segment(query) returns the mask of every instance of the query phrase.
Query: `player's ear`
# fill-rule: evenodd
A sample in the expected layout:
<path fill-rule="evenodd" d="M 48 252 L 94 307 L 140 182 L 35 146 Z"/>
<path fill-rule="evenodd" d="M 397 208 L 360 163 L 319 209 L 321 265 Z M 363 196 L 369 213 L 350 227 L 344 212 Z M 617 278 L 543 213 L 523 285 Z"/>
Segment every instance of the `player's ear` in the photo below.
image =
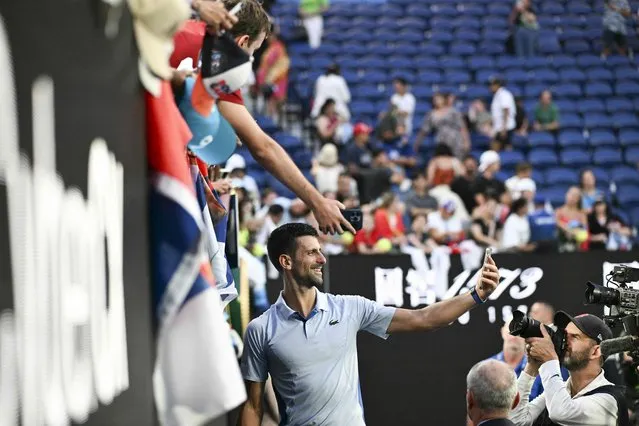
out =
<path fill-rule="evenodd" d="M 291 270 L 292 268 L 292 259 L 289 255 L 285 254 L 281 254 L 279 258 L 279 263 L 283 270 Z"/>

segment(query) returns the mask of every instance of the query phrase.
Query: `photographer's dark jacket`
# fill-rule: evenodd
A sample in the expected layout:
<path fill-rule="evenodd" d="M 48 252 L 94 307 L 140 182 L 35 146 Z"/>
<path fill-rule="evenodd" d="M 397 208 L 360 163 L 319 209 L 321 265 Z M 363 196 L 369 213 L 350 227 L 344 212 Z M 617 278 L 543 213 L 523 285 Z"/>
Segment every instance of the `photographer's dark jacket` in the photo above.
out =
<path fill-rule="evenodd" d="M 532 426 L 547 408 L 549 419 L 555 424 L 567 426 L 617 426 L 618 405 L 615 397 L 608 393 L 600 393 L 590 394 L 596 388 L 614 385 L 606 379 L 603 372 L 588 385 L 572 398 L 570 392 L 570 379 L 564 383 L 562 378 L 559 361 L 553 360 L 545 363 L 540 367 L 539 372 L 545 390 L 542 395 L 530 402 L 528 400 L 530 391 L 534 382 L 535 378 L 522 371 L 518 381 L 518 388 L 520 395 L 520 404 L 511 412 L 510 419 L 518 426 Z"/>

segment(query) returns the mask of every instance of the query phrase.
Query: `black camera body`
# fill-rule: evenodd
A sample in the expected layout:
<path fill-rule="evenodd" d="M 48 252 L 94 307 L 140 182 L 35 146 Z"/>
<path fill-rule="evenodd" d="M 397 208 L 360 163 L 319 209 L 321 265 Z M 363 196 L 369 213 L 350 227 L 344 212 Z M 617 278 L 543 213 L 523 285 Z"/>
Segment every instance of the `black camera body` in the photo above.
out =
<path fill-rule="evenodd" d="M 560 360 L 563 359 L 566 347 L 565 334 L 564 330 L 556 328 L 543 324 L 538 321 L 526 316 L 525 314 L 519 311 L 513 312 L 513 317 L 509 325 L 509 331 L 511 335 L 524 338 L 543 337 L 541 327 L 545 327 L 553 343 L 556 352 Z"/>

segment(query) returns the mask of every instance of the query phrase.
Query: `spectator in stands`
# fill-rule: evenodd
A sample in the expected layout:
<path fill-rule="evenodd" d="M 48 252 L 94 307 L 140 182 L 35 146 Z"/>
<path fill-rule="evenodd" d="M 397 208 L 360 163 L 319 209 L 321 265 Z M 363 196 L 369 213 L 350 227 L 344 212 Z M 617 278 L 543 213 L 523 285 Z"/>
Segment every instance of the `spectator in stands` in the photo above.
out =
<path fill-rule="evenodd" d="M 470 149 L 470 138 L 466 124 L 461 113 L 449 105 L 444 94 L 438 93 L 432 97 L 432 110 L 427 114 L 415 139 L 414 146 L 415 152 L 419 152 L 419 148 L 424 138 L 432 132 L 436 133 L 435 140 L 437 144 L 443 144 L 448 146 L 456 157 L 461 159 Z"/>
<path fill-rule="evenodd" d="M 591 212 L 595 202 L 602 199 L 604 195 L 596 186 L 596 179 L 591 169 L 586 169 L 581 172 L 580 178 L 581 200 L 581 207 L 585 212 L 587 214 Z"/>
<path fill-rule="evenodd" d="M 311 116 L 316 118 L 319 113 L 321 108 L 328 99 L 333 99 L 335 102 L 335 109 L 338 115 L 345 121 L 349 121 L 351 116 L 348 106 L 351 100 L 351 94 L 346 80 L 341 76 L 338 64 L 332 64 L 327 69 L 324 75 L 319 76 L 315 83 L 315 89 L 313 105 Z"/>
<path fill-rule="evenodd" d="M 529 317 L 547 325 L 553 324 L 554 318 L 555 310 L 553 306 L 547 302 L 543 301 L 537 301 L 530 307 Z"/>
<path fill-rule="evenodd" d="M 409 90 L 407 81 L 403 77 L 398 77 L 393 80 L 394 93 L 391 98 L 390 102 L 397 107 L 397 114 L 400 124 L 402 124 L 405 130 L 405 137 L 409 139 L 412 134 L 414 112 L 416 105 L 416 101 L 414 95 Z"/>
<path fill-rule="evenodd" d="M 630 243 L 630 238 L 632 234 L 632 230 L 627 226 L 623 222 L 618 216 L 610 212 L 606 203 L 602 200 L 599 200 L 594 203 L 592 211 L 588 216 L 588 226 L 590 233 L 590 238 L 589 249 L 594 250 L 628 250 L 631 248 Z"/>
<path fill-rule="evenodd" d="M 361 169 L 359 175 L 357 175 L 357 180 L 360 196 L 360 201 L 363 205 L 376 199 L 394 186 L 402 183 L 405 177 L 404 170 L 400 167 L 391 162 L 384 150 L 378 148 L 373 154 L 372 167 L 369 169 Z"/>
<path fill-rule="evenodd" d="M 489 82 L 490 88 L 493 94 L 491 106 L 492 125 L 494 134 L 493 137 L 493 150 L 498 151 L 512 148 L 512 135 L 516 126 L 515 115 L 516 117 L 516 107 L 513 95 L 504 85 L 503 79 L 498 76 L 492 76 Z"/>
<path fill-rule="evenodd" d="M 533 124 L 534 131 L 545 131 L 556 132 L 560 129 L 559 112 L 558 108 L 552 100 L 552 93 L 548 90 L 544 90 L 541 94 L 537 105 L 534 112 L 535 120 Z"/>
<path fill-rule="evenodd" d="M 516 125 L 515 127 L 515 131 L 518 135 L 525 136 L 528 134 L 529 124 L 526 111 L 522 97 L 516 97 L 515 100 L 516 111 L 515 120 Z"/>
<path fill-rule="evenodd" d="M 492 119 L 490 114 L 487 110 L 486 105 L 482 99 L 476 99 L 469 105 L 468 116 L 469 122 L 474 132 L 490 137 L 493 135 L 492 124 Z"/>
<path fill-rule="evenodd" d="M 407 239 L 409 245 L 420 250 L 425 254 L 430 254 L 436 245 L 435 240 L 430 239 L 426 231 L 427 221 L 426 216 L 420 214 L 414 218 L 411 227 L 411 232 L 408 234 Z"/>
<path fill-rule="evenodd" d="M 375 234 L 374 217 L 369 213 L 364 213 L 363 216 L 362 229 L 356 233 L 353 244 L 354 248 L 354 252 L 362 254 L 373 254 L 380 253 L 380 251 L 376 246 L 377 241 Z"/>
<path fill-rule="evenodd" d="M 545 208 L 545 200 L 539 196 L 534 197 L 534 210 L 529 214 L 530 234 L 530 242 L 536 244 L 538 253 L 539 252 L 555 251 L 557 247 L 557 240 L 556 236 L 557 232 L 557 225 L 555 216 Z"/>
<path fill-rule="evenodd" d="M 341 202 L 345 204 L 347 203 L 352 204 L 352 201 L 348 201 L 354 199 L 356 202 L 358 199 L 358 190 L 356 181 L 352 178 L 350 174 L 346 173 L 341 173 L 338 178 L 337 182 L 337 186 L 336 199 Z"/>
<path fill-rule="evenodd" d="M 453 156 L 453 152 L 449 146 L 442 143 L 439 143 L 435 148 L 432 159 L 429 162 L 427 169 L 427 178 L 429 186 L 450 185 L 456 177 L 464 174 L 463 166 L 460 160 Z"/>
<path fill-rule="evenodd" d="M 510 411 L 518 405 L 520 399 L 515 376 L 508 366 L 498 360 L 486 360 L 474 365 L 467 376 L 467 392 L 466 396 L 467 416 L 470 426 L 511 426 L 515 425 L 508 418 Z"/>
<path fill-rule="evenodd" d="M 500 330 L 500 332 L 503 342 L 502 351 L 489 358 L 504 362 L 514 371 L 517 377 L 521 374 L 527 363 L 527 359 L 525 351 L 525 339 L 521 337 L 511 335 L 509 329 L 510 319 L 503 324 Z"/>
<path fill-rule="evenodd" d="M 268 212 L 263 224 L 261 228 L 258 232 L 256 236 L 256 242 L 266 248 L 267 241 L 272 231 L 284 223 L 284 216 L 285 210 L 283 206 L 279 204 L 273 204 L 268 208 Z"/>
<path fill-rule="evenodd" d="M 559 232 L 560 251 L 574 251 L 579 248 L 584 249 L 586 248 L 585 244 L 588 237 L 587 228 L 587 217 L 581 206 L 581 192 L 578 187 L 574 186 L 568 189 L 565 199 L 565 204 L 556 210 L 555 215 L 557 225 Z"/>
<path fill-rule="evenodd" d="M 259 207 L 260 194 L 258 186 L 254 178 L 246 173 L 246 160 L 239 154 L 234 154 L 226 161 L 225 168 L 229 172 L 229 176 L 232 180 L 236 180 L 236 186 L 241 183 L 241 185 L 247 192 L 250 198 L 258 203 Z"/>
<path fill-rule="evenodd" d="M 320 193 L 329 192 L 337 193 L 338 185 L 338 178 L 344 171 L 344 166 L 338 162 L 338 152 L 337 147 L 333 144 L 327 142 L 321 149 L 316 158 L 313 162 L 313 166 L 311 172 L 315 179 L 315 183 L 317 188 Z"/>
<path fill-rule="evenodd" d="M 391 192 L 387 192 L 382 197 L 381 204 L 374 214 L 374 231 L 375 241 L 384 238 L 390 240 L 394 247 L 398 247 L 406 243 L 405 226 L 403 219 L 403 215 L 404 207 L 398 198 L 397 195 Z"/>
<path fill-rule="evenodd" d="M 519 198 L 521 194 L 519 194 L 517 190 L 519 186 L 519 182 L 525 179 L 530 179 L 532 176 L 532 165 L 526 162 L 518 163 L 515 169 L 515 175 L 506 180 L 505 183 L 506 189 L 512 193 L 513 199 Z"/>
<path fill-rule="evenodd" d="M 473 215 L 474 219 L 470 228 L 470 237 L 479 247 L 491 247 L 496 248 L 500 246 L 499 240 L 500 228 L 499 224 L 495 219 L 495 210 L 497 204 L 495 200 L 489 200 L 482 205 L 477 207 Z"/>
<path fill-rule="evenodd" d="M 371 127 L 364 123 L 356 123 L 353 129 L 353 140 L 342 149 L 342 161 L 346 166 L 349 172 L 354 175 L 358 173 L 360 168 L 370 168 L 372 159 L 372 156 L 369 144 L 370 139 Z"/>
<path fill-rule="evenodd" d="M 504 224 L 502 236 L 502 242 L 501 246 L 503 250 L 513 251 L 530 252 L 535 251 L 535 244 L 530 242 L 530 226 L 527 215 L 528 211 L 528 203 L 524 198 L 520 198 L 512 202 L 511 211 Z"/>
<path fill-rule="evenodd" d="M 609 54 L 614 44 L 619 54 L 625 56 L 627 55 L 627 43 L 626 36 L 627 34 L 626 21 L 631 15 L 631 9 L 627 0 L 606 0 L 604 3 L 603 28 L 604 28 L 602 39 L 603 45 L 602 57 L 605 59 Z"/>
<path fill-rule="evenodd" d="M 407 196 L 405 200 L 406 207 L 411 218 L 415 218 L 420 215 L 425 216 L 434 211 L 437 210 L 438 206 L 437 200 L 428 193 L 428 182 L 425 175 L 423 173 L 419 173 L 413 180 L 412 185 L 412 189 Z"/>
<path fill-rule="evenodd" d="M 472 187 L 475 202 L 472 207 L 474 211 L 475 205 L 480 205 L 490 198 L 500 201 L 502 196 L 506 191 L 505 184 L 495 177 L 500 168 L 500 158 L 497 152 L 490 150 L 483 153 L 480 158 L 480 162 L 478 170 L 481 174 L 474 180 Z"/>
<path fill-rule="evenodd" d="M 535 56 L 537 50 L 539 27 L 535 10 L 531 0 L 518 0 L 510 15 L 510 23 L 513 30 L 515 49 L 516 55 L 520 57 L 530 57 Z"/>
<path fill-rule="evenodd" d="M 303 20 L 303 24 L 306 30 L 310 47 L 313 49 L 319 48 L 321 44 L 323 33 L 323 14 L 328 10 L 329 4 L 328 0 L 300 0 L 299 13 Z"/>
<path fill-rule="evenodd" d="M 400 116 L 399 109 L 395 104 L 391 103 L 388 110 L 381 113 L 379 119 L 375 133 L 376 139 L 388 144 L 398 142 L 406 134 L 406 130 L 403 124 L 403 120 Z"/>
<path fill-rule="evenodd" d="M 524 179 L 520 180 L 515 188 L 515 192 L 511 193 L 513 199 L 522 198 L 526 200 L 529 212 L 534 211 L 534 200 L 536 193 L 536 185 L 534 181 L 528 177 Z"/>
<path fill-rule="evenodd" d="M 477 160 L 471 155 L 466 155 L 463 160 L 463 164 L 465 172 L 463 175 L 459 176 L 451 183 L 450 187 L 462 200 L 467 211 L 471 212 L 475 205 L 475 199 L 472 187 L 477 176 L 477 167 L 478 169 Z"/>
<path fill-rule="evenodd" d="M 454 217 L 456 205 L 453 201 L 448 200 L 441 203 L 438 211 L 433 212 L 428 215 L 426 227 L 430 237 L 438 244 L 443 245 L 447 245 L 459 242 L 463 239 L 464 235 L 462 223 L 458 218 Z"/>
<path fill-rule="evenodd" d="M 321 144 L 332 143 L 339 143 L 338 138 L 338 129 L 342 121 L 341 117 L 337 113 L 335 109 L 336 103 L 332 98 L 325 101 L 320 110 L 320 114 L 315 121 L 315 126 L 318 138 Z"/>
<path fill-rule="evenodd" d="M 275 118 L 279 116 L 279 112 L 287 97 L 288 80 L 288 76 L 290 64 L 290 59 L 287 53 L 286 47 L 275 31 L 268 38 L 268 46 L 262 57 L 260 66 L 257 72 L 257 84 L 267 103 L 266 113 L 271 117 Z"/>

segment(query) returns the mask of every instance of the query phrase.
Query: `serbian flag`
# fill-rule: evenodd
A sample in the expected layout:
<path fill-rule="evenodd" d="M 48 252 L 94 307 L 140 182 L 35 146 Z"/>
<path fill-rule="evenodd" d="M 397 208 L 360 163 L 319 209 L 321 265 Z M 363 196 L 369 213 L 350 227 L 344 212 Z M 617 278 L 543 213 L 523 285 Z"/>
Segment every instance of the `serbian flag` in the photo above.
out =
<path fill-rule="evenodd" d="M 171 426 L 201 424 L 221 415 L 242 403 L 247 398 L 230 337 L 230 328 L 224 320 L 219 296 L 206 252 L 202 211 L 199 206 L 185 153 L 191 135 L 175 104 L 169 83 L 163 82 L 161 95 L 156 98 L 146 92 L 148 154 L 150 174 L 150 238 L 151 268 L 157 330 L 157 357 L 154 372 L 154 391 L 160 424 Z"/>

